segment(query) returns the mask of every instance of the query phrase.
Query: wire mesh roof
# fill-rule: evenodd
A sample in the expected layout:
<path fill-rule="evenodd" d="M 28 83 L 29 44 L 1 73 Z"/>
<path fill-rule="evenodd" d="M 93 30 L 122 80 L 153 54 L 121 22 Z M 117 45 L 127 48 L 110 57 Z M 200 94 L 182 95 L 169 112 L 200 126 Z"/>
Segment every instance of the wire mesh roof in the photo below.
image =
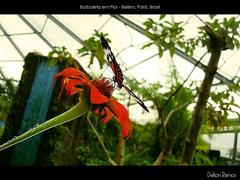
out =
<path fill-rule="evenodd" d="M 141 50 L 141 48 L 149 39 L 143 34 L 136 30 L 136 28 L 143 28 L 143 23 L 147 18 L 158 19 L 160 15 L 126 15 L 120 16 L 128 20 L 138 27 L 132 27 L 121 19 L 108 15 L 20 15 L 0 15 L 1 28 L 0 35 L 0 65 L 4 71 L 9 76 L 19 79 L 22 69 L 23 59 L 29 52 L 36 51 L 46 56 L 51 49 L 51 46 L 64 46 L 86 67 L 88 63 L 87 60 L 80 60 L 77 54 L 77 50 L 82 46 L 80 41 L 91 37 L 95 30 L 107 33 L 112 41 L 112 47 L 120 62 L 125 70 L 127 75 L 131 75 L 138 74 L 138 78 L 142 78 L 146 79 L 150 82 L 158 81 L 164 81 L 164 76 L 169 73 L 169 68 L 166 68 L 171 65 L 171 59 L 167 52 L 160 60 L 157 54 L 157 48 L 152 47 L 147 49 Z M 229 80 L 233 80 L 238 74 L 240 63 L 236 60 L 240 57 L 240 52 L 236 50 L 234 51 L 224 51 L 221 56 L 218 71 L 222 76 Z M 184 21 L 184 34 L 190 38 L 196 36 L 198 31 L 197 27 L 202 26 L 203 23 L 193 15 L 168 15 L 166 18 L 171 21 Z M 175 55 L 172 60 L 177 66 L 178 70 L 183 77 L 187 76 L 186 69 L 191 70 L 192 64 L 188 62 L 182 57 Z M 205 53 L 203 48 L 198 48 L 192 56 L 197 60 Z M 201 70 L 196 70 L 192 76 L 193 80 L 201 80 L 203 73 Z M 209 54 L 202 59 L 203 64 L 207 63 L 209 59 Z M 201 15 L 202 21 L 209 20 L 208 15 Z M 228 15 L 226 16 L 221 16 L 218 18 L 237 16 L 235 15 Z M 61 25 L 65 26 L 70 32 L 66 31 Z M 71 35 L 73 34 L 79 38 L 79 41 Z M 56 24 L 57 20 L 61 24 Z M 96 65 L 91 68 L 97 68 Z M 188 68 L 180 68 L 184 66 Z M 15 71 L 11 71 L 14 67 Z M 151 73 L 148 72 L 151 68 Z"/>
<path fill-rule="evenodd" d="M 82 41 L 87 39 L 92 36 L 95 30 L 100 31 L 104 33 L 108 33 L 112 42 L 111 45 L 115 55 L 116 55 L 125 75 L 139 79 L 144 79 L 151 83 L 157 81 L 162 84 L 166 83 L 167 78 L 170 74 L 171 67 L 174 63 L 182 78 L 185 79 L 189 74 L 198 60 L 206 53 L 206 49 L 199 47 L 194 51 L 193 58 L 186 56 L 181 50 L 177 49 L 176 54 L 172 59 L 168 53 L 165 53 L 163 57 L 159 59 L 157 47 L 152 46 L 143 50 L 140 48 L 150 40 L 144 34 L 144 29 L 143 22 L 150 18 L 157 21 L 160 15 L 0 15 L 0 66 L 6 75 L 18 80 L 20 79 L 23 66 L 23 58 L 30 52 L 36 51 L 44 55 L 48 54 L 54 46 L 60 47 L 65 46 L 70 53 L 90 72 L 101 73 L 102 71 L 96 62 L 88 69 L 89 57 L 79 57 L 76 50 L 83 46 Z M 231 83 L 238 74 L 240 64 L 238 60 L 240 56 L 240 51 L 224 51 L 221 55 L 218 72 L 215 77 L 214 84 L 220 81 L 224 83 Z M 174 22 L 183 21 L 184 34 L 188 38 L 192 38 L 197 36 L 198 31 L 197 27 L 202 26 L 204 21 L 210 20 L 209 15 L 167 15 L 166 20 Z M 207 64 L 210 54 L 207 54 L 202 60 L 199 67 L 195 69 L 189 80 L 202 81 L 204 72 L 202 67 Z M 239 17 L 236 15 L 220 15 L 218 19 L 234 17 Z"/>

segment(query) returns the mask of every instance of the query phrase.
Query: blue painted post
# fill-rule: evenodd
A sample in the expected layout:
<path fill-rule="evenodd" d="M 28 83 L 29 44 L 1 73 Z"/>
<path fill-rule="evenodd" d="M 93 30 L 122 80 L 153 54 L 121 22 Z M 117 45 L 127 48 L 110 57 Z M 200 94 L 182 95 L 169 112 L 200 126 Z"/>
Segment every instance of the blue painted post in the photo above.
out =
<path fill-rule="evenodd" d="M 0 138 L 1 138 L 5 125 L 5 121 L 1 120 L 0 121 Z"/>
<path fill-rule="evenodd" d="M 54 76 L 58 71 L 57 65 L 50 67 L 47 61 L 43 61 L 38 64 L 37 69 L 30 93 L 26 104 L 19 131 L 19 135 L 27 131 L 38 124 L 43 123 L 46 119 L 47 114 L 51 99 L 52 95 L 52 80 Z M 35 161 L 39 145 L 40 144 L 41 134 L 40 134 L 25 141 L 19 144 L 14 147 L 13 152 L 10 163 L 10 165 L 33 165 Z"/>
<path fill-rule="evenodd" d="M 4 128 L 5 124 L 5 121 L 1 120 L 0 121 L 0 128 Z"/>

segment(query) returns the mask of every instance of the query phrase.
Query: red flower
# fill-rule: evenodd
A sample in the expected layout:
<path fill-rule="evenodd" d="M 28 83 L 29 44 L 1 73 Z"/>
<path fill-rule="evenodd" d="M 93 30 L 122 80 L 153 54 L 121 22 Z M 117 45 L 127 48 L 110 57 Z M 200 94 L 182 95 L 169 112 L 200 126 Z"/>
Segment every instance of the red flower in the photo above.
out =
<path fill-rule="evenodd" d="M 54 76 L 54 80 L 60 77 L 63 77 L 62 82 L 62 89 L 58 97 L 60 97 L 64 88 L 65 88 L 67 96 L 73 95 L 79 92 L 83 94 L 83 88 L 86 87 L 90 90 L 90 101 L 93 106 L 93 111 L 96 115 L 101 116 L 102 123 L 107 123 L 113 116 L 119 122 L 122 128 L 122 135 L 125 139 L 131 134 L 132 124 L 129 118 L 128 112 L 124 106 L 116 101 L 110 98 L 114 89 L 114 87 L 112 83 L 107 80 L 109 79 L 102 77 L 98 78 L 91 81 L 86 74 L 81 71 L 74 68 L 65 68 L 62 72 L 58 73 Z"/>

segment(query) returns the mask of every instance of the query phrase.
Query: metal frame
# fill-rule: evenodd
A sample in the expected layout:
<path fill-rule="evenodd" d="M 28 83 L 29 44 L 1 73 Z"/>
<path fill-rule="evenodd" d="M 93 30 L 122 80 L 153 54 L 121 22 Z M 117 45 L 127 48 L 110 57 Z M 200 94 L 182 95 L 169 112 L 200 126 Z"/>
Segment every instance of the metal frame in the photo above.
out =
<path fill-rule="evenodd" d="M 238 135 L 239 132 L 237 130 L 234 134 L 234 140 L 233 149 L 232 160 L 232 164 L 235 165 L 236 164 L 237 150 Z"/>
<path fill-rule="evenodd" d="M 88 48 L 87 46 L 81 38 L 68 28 L 56 18 L 52 15 L 46 15 L 47 17 L 59 27 L 63 30 L 74 39 L 85 47 Z M 148 37 L 152 35 L 151 33 L 147 34 L 146 35 L 144 29 L 126 18 L 120 15 L 111 15 L 111 16 L 119 21 L 135 30 L 140 33 Z M 188 56 L 182 51 L 180 49 L 176 48 L 176 54 L 194 65 L 198 65 L 196 66 L 205 72 L 206 65 L 202 63 L 200 63 L 195 59 Z M 39 32 L 37 30 L 23 15 L 18 15 L 19 18 L 35 33 L 52 49 L 55 47 Z M 217 72 L 216 71 L 215 78 L 216 78 L 221 82 L 227 84 L 233 84 L 234 82 L 235 81 L 231 80 Z M 25 57 L 18 47 L 7 33 L 1 25 L 0 28 L 3 32 L 4 34 L 9 40 L 17 51 L 23 58 Z"/>
<path fill-rule="evenodd" d="M 25 57 L 21 50 L 20 49 L 15 43 L 7 32 L 1 24 L 0 23 L 0 28 L 2 32 L 3 32 L 6 37 L 10 42 L 19 54 L 24 60 Z"/>
<path fill-rule="evenodd" d="M 42 39 L 52 50 L 54 47 L 41 33 L 39 33 L 35 27 L 22 15 L 18 15 L 18 16 L 28 27 Z"/>
<path fill-rule="evenodd" d="M 78 36 L 72 31 L 68 28 L 66 26 L 53 16 L 51 15 L 46 15 L 47 17 L 57 25 L 68 34 L 74 39 L 81 44 L 87 48 L 88 48 L 87 46 L 81 38 L 78 37 L 80 36 Z"/>
<path fill-rule="evenodd" d="M 126 18 L 120 15 L 110 15 L 114 18 L 118 20 L 124 24 L 130 27 L 140 33 L 148 37 L 150 37 L 152 35 L 151 33 L 147 34 L 145 33 L 144 29 L 139 26 Z M 186 60 L 194 65 L 197 65 L 197 67 L 204 71 L 205 71 L 206 66 L 204 64 L 200 63 L 195 59 L 188 56 L 182 51 L 180 49 L 176 48 L 176 52 L 175 53 L 179 56 Z M 232 84 L 234 83 L 233 80 L 231 80 L 222 75 L 217 72 L 216 71 L 215 78 L 216 78 L 222 82 L 226 84 Z"/>

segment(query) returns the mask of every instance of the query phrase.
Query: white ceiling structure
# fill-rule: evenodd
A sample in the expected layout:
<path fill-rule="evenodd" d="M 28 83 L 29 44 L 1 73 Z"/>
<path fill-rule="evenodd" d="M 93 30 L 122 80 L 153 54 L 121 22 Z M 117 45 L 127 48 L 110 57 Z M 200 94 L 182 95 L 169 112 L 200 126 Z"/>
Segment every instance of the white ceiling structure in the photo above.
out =
<path fill-rule="evenodd" d="M 65 46 L 70 53 L 76 58 L 87 71 L 101 74 L 104 70 L 100 70 L 97 60 L 89 69 L 87 66 L 89 62 L 89 57 L 79 57 L 76 50 L 82 47 L 81 42 L 87 39 L 93 35 L 95 29 L 104 33 L 108 33 L 112 43 L 110 44 L 123 70 L 125 75 L 139 79 L 145 79 L 149 82 L 156 82 L 165 83 L 170 72 L 170 67 L 174 63 L 182 78 L 185 79 L 191 71 L 195 64 L 207 50 L 198 47 L 193 56 L 194 59 L 190 59 L 183 54 L 179 49 L 172 59 L 167 51 L 160 60 L 157 54 L 157 47 L 152 47 L 142 50 L 141 47 L 150 40 L 143 34 L 143 22 L 149 18 L 158 20 L 160 15 L 66 15 L 0 15 L 0 67 L 7 76 L 15 79 L 20 80 L 24 62 L 24 57 L 30 52 L 36 51 L 46 56 L 52 47 L 56 46 L 60 47 Z M 236 77 L 239 77 L 240 59 L 240 51 L 236 50 L 232 51 L 224 51 L 221 56 L 219 66 L 218 73 L 215 77 L 214 83 L 222 82 L 227 83 L 233 82 Z M 196 37 L 198 32 L 197 27 L 204 25 L 195 15 L 167 15 L 166 18 L 170 21 L 182 21 L 185 23 L 184 28 L 184 33 L 187 38 Z M 196 68 L 190 79 L 200 81 L 202 80 L 204 73 L 200 66 Z M 140 118 L 144 122 L 155 117 L 155 112 L 147 114 L 145 112 Z M 210 20 L 209 15 L 198 15 L 204 21 Z M 201 62 L 206 65 L 210 56 L 208 53 Z M 237 17 L 237 15 L 222 15 L 218 18 L 228 17 Z"/>
<path fill-rule="evenodd" d="M 147 49 L 141 50 L 141 48 L 149 39 L 143 35 L 141 31 L 143 27 L 142 23 L 148 18 L 158 19 L 160 15 L 124 15 L 120 16 L 100 15 L 0 15 L 0 65 L 7 74 L 7 75 L 19 80 L 22 69 L 23 58 L 30 52 L 36 51 L 46 56 L 53 46 L 63 47 L 64 45 L 83 65 L 87 65 L 87 56 L 80 60 L 77 54 L 77 49 L 82 48 L 81 41 L 91 37 L 95 30 L 100 30 L 101 32 L 108 33 L 109 37 L 112 41 L 111 45 L 116 54 L 120 52 L 118 56 L 118 60 L 125 69 L 130 69 L 126 72 L 132 74 L 141 72 L 143 78 L 148 80 L 154 82 L 156 78 L 164 79 L 164 76 L 170 72 L 166 68 L 169 64 L 170 57 L 168 53 L 165 53 L 161 60 L 156 56 L 149 58 L 157 53 L 157 49 L 153 47 Z M 240 65 L 237 59 L 240 57 L 240 52 L 236 50 L 234 51 L 224 51 L 221 57 L 220 66 L 218 72 L 220 74 L 219 78 L 227 81 L 233 79 L 238 73 Z M 167 20 L 182 21 L 185 23 L 184 28 L 185 34 L 187 38 L 196 37 L 198 31 L 197 27 L 201 26 L 204 24 L 193 15 L 167 15 Z M 184 56 L 179 56 L 181 53 L 177 52 L 179 55 L 175 55 L 173 59 L 175 64 L 179 64 L 177 67 L 182 65 L 190 68 L 184 68 L 184 72 L 181 73 L 181 68 L 178 69 L 182 76 L 188 75 L 186 69 L 191 70 L 192 64 L 188 62 Z M 193 57 L 197 60 L 204 54 L 205 50 L 201 48 L 197 48 Z M 199 73 L 203 74 L 201 70 L 197 70 L 192 80 L 202 79 Z M 209 55 L 203 58 L 203 65 L 209 61 Z M 208 15 L 199 15 L 204 20 L 209 20 Z M 219 18 L 226 17 L 230 18 L 236 15 L 219 16 Z M 148 57 L 149 59 L 144 62 L 139 63 Z M 13 73 L 12 68 L 17 68 Z M 147 66 L 151 71 L 151 75 L 149 72 Z M 97 68 L 97 64 L 93 68 Z M 81 60 L 85 58 L 86 60 Z"/>

